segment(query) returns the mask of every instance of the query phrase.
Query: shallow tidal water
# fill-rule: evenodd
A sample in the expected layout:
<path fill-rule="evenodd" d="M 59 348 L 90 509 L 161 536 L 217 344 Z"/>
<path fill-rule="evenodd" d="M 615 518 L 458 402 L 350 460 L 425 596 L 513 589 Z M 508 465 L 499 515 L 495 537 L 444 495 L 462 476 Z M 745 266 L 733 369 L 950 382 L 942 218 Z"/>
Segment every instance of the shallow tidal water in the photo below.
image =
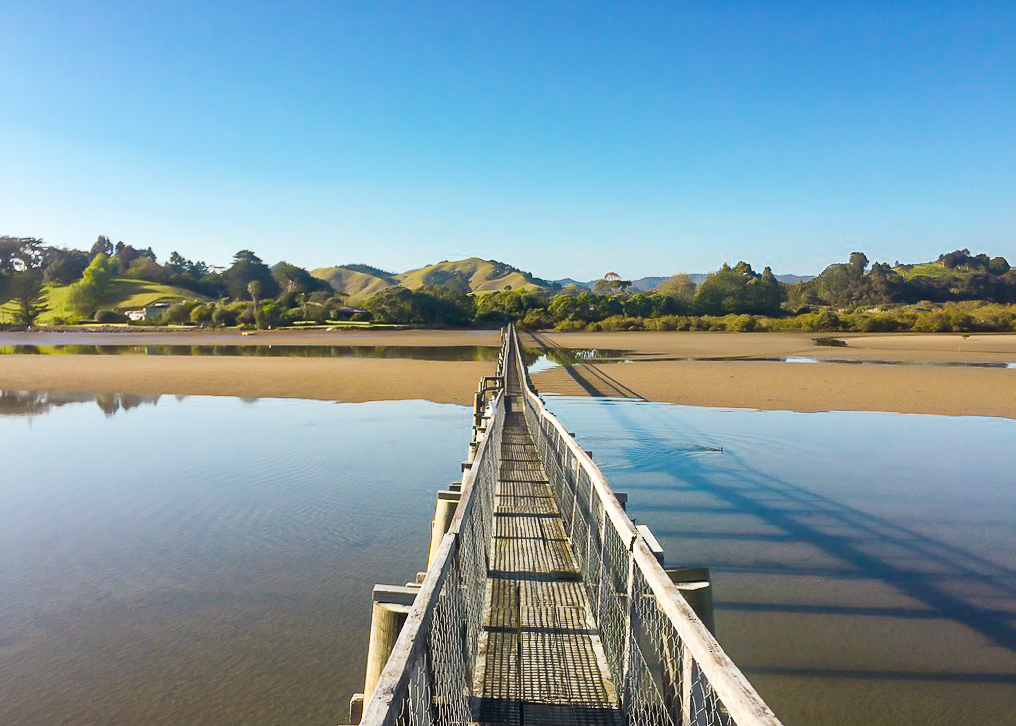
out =
<path fill-rule="evenodd" d="M 8 393 L 1 402 L 0 437 L 5 447 L 0 506 L 0 723 L 6 726 L 181 724 L 347 724 L 348 698 L 362 687 L 373 583 L 405 583 L 425 567 L 436 491 L 457 480 L 471 422 L 469 408 L 416 401 L 352 404 L 270 399 L 246 402 L 226 397 L 120 396 Z"/>
<path fill-rule="evenodd" d="M 709 566 L 713 574 L 717 639 L 787 726 L 886 724 L 1016 724 L 1016 420 L 858 412 L 802 413 L 700 408 L 622 400 L 546 396 L 549 406 L 578 436 L 616 490 L 629 492 L 628 514 L 651 529 L 664 547 L 667 566 Z"/>
<path fill-rule="evenodd" d="M 295 400 L 6 392 L 0 402 L 0 434 L 5 446 L 0 505 L 0 724 L 334 724 L 346 722 L 348 697 L 362 688 L 371 588 L 375 582 L 402 584 L 425 566 L 436 490 L 457 479 L 470 425 L 470 409 L 417 401 L 346 404 Z M 593 454 L 615 489 L 629 492 L 629 513 L 652 529 L 666 549 L 667 566 L 707 565 L 713 572 L 718 639 L 787 725 L 1010 723 L 1016 702 L 1016 420 L 867 413 L 804 414 L 697 408 L 629 401 L 547 396 L 548 403 Z"/>

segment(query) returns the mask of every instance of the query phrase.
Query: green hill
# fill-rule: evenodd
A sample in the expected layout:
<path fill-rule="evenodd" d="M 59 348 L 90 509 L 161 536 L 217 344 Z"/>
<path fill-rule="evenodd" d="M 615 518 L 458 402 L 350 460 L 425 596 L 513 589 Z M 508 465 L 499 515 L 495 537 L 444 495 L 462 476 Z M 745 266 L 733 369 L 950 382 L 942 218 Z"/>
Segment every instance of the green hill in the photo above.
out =
<path fill-rule="evenodd" d="M 431 285 L 458 285 L 472 293 L 483 293 L 509 289 L 553 289 L 553 284 L 504 263 L 476 258 L 470 258 L 462 261 L 445 261 L 396 275 L 364 265 L 347 265 L 313 270 L 311 274 L 317 278 L 325 280 L 337 291 L 343 292 L 350 296 L 351 301 L 360 301 L 392 285 L 400 284 L 412 290 Z"/>
<path fill-rule="evenodd" d="M 111 281 L 108 292 L 100 307 L 102 308 L 122 311 L 141 308 L 159 302 L 173 302 L 185 300 L 208 300 L 206 296 L 181 288 L 148 281 L 119 278 Z M 76 315 L 68 302 L 70 286 L 46 286 L 46 302 L 50 309 L 39 318 L 40 323 L 47 323 L 56 317 L 68 318 Z M 13 304 L 9 303 L 0 309 L 0 318 L 9 319 Z"/>
<path fill-rule="evenodd" d="M 328 268 L 319 268 L 311 271 L 311 276 L 327 281 L 335 291 L 347 294 L 351 302 L 365 299 L 388 287 L 399 283 L 394 275 L 365 265 L 345 265 Z"/>
<path fill-rule="evenodd" d="M 549 289 L 552 285 L 525 272 L 504 263 L 476 258 L 470 258 L 460 261 L 446 261 L 403 273 L 398 277 L 403 285 L 413 290 L 426 285 L 461 284 L 472 293 L 493 292 L 506 289 L 539 289 Z"/>

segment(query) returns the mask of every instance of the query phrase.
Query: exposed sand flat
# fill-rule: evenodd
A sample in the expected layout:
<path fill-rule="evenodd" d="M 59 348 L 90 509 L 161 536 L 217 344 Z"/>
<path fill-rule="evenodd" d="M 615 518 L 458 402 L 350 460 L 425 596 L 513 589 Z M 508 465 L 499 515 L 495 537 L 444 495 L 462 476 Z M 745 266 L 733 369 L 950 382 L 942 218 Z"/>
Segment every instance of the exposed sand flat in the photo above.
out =
<path fill-rule="evenodd" d="M 271 397 L 298 398 L 357 402 L 380 400 L 422 399 L 442 403 L 470 405 L 480 376 L 492 374 L 494 363 L 428 361 L 401 359 L 206 357 L 125 355 L 115 356 L 61 355 L 0 355 L 0 389 L 31 390 L 55 390 L 81 392 L 156 393 L 195 395 L 224 395 L 250 398 Z"/>
<path fill-rule="evenodd" d="M 791 364 L 763 361 L 686 359 L 810 357 L 825 360 L 852 360 L 978 363 L 1016 363 L 1016 335 L 838 335 L 849 347 L 818 347 L 813 340 L 827 335 L 810 333 L 629 332 L 625 333 L 543 333 L 522 340 L 533 347 L 604 348 L 634 351 L 641 363 L 581 365 L 534 374 L 534 381 L 543 391 L 579 395 L 637 396 L 652 400 L 698 405 L 805 411 L 859 410 L 1016 417 L 1016 370 L 910 365 Z M 0 355 L 0 388 L 96 392 L 201 394 L 252 397 L 292 397 L 345 401 L 413 399 L 470 405 L 479 377 L 493 373 L 494 363 L 362 358 L 291 358 L 155 356 Z M 236 332 L 163 332 L 159 333 L 0 333 L 0 345 L 108 344 L 265 345 L 497 346 L 498 331 L 345 331 L 271 332 L 243 337 Z"/>
<path fill-rule="evenodd" d="M 546 346 L 614 348 L 635 351 L 645 363 L 581 365 L 544 371 L 533 376 L 534 384 L 543 391 L 572 395 L 598 395 L 630 397 L 692 405 L 802 411 L 857 410 L 1016 418 L 1016 370 L 911 365 L 791 364 L 773 361 L 648 360 L 652 358 L 782 358 L 800 355 L 821 360 L 902 361 L 942 363 L 1004 363 L 1016 361 L 1016 335 L 838 335 L 849 347 L 817 346 L 813 340 L 827 334 L 733 333 L 684 332 L 678 333 L 626 332 L 608 333 L 537 334 L 533 341 Z"/>
<path fill-rule="evenodd" d="M 647 358 L 658 357 L 714 358 L 807 356 L 822 359 L 847 359 L 972 362 L 1016 362 L 1016 334 L 882 334 L 878 335 L 850 333 L 733 333 L 711 332 L 634 332 L 567 333 L 549 332 L 524 337 L 525 345 L 545 345 L 572 348 L 598 348 L 628 350 Z M 846 347 L 819 346 L 814 341 L 824 338 L 836 338 L 847 343 Z"/>
<path fill-rule="evenodd" d="M 568 368 L 557 368 L 532 375 L 539 390 L 567 395 L 599 395 L 644 398 L 648 400 L 702 406 L 735 407 L 809 412 L 839 410 L 887 411 L 906 413 L 1016 417 L 1016 370 L 906 366 L 861 366 L 846 364 L 795 365 L 776 362 L 669 361 L 622 364 L 580 365 Z"/>

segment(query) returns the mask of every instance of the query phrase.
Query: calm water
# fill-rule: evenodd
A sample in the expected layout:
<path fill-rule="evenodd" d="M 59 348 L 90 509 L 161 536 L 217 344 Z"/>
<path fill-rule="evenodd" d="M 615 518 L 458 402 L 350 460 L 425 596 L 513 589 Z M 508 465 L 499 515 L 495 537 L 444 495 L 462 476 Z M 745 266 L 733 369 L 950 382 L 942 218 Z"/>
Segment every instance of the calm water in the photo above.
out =
<path fill-rule="evenodd" d="M 349 695 L 362 687 L 371 586 L 376 582 L 403 583 L 425 565 L 435 490 L 458 478 L 470 422 L 467 408 L 413 401 L 346 404 L 270 399 L 246 402 L 231 398 L 7 393 L 1 397 L 0 433 L 6 447 L 0 499 L 0 724 L 330 724 L 344 722 Z M 791 414 L 548 396 L 548 402 L 593 453 L 617 489 L 630 492 L 630 513 L 652 528 L 666 548 L 668 565 L 709 565 L 715 575 L 718 638 L 788 725 L 1011 723 L 1016 703 L 1016 421 L 866 413 Z"/>
<path fill-rule="evenodd" d="M 867 413 L 799 413 L 712 409 L 628 401 L 547 397 L 548 404 L 578 435 L 616 489 L 630 492 L 629 513 L 651 527 L 665 548 L 668 566 L 705 565 L 713 569 L 718 639 L 788 726 L 815 724 L 1016 724 L 1016 420 Z"/>
<path fill-rule="evenodd" d="M 402 584 L 425 566 L 436 490 L 457 479 L 471 421 L 468 408 L 416 401 L 349 404 L 267 399 L 251 402 L 222 397 L 92 396 L 8 394 L 1 403 L 0 430 L 5 452 L 0 489 L 0 724 L 336 724 L 348 721 L 348 696 L 362 688 L 372 584 L 378 582 Z"/>

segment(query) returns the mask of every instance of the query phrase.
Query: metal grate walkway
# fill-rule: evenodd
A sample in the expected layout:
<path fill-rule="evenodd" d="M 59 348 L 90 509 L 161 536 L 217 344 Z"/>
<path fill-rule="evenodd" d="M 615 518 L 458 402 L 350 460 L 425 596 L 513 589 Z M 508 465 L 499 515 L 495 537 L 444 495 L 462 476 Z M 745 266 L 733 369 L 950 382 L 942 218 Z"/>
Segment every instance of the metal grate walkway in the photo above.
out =
<path fill-rule="evenodd" d="M 487 579 L 486 607 L 477 663 L 474 716 L 479 723 L 519 726 L 539 724 L 611 725 L 620 723 L 617 699 L 573 551 L 539 455 L 522 412 L 522 401 L 509 383 L 508 408 L 502 435 L 500 465 L 495 501 L 490 570 Z"/>

